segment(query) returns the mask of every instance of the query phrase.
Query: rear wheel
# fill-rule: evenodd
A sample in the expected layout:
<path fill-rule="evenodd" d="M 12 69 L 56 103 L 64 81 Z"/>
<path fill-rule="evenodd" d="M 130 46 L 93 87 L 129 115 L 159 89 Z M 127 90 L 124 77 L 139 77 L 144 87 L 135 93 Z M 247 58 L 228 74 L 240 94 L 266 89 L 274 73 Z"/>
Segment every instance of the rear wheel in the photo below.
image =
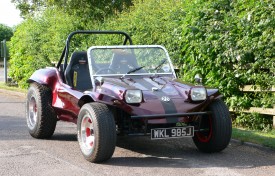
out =
<path fill-rule="evenodd" d="M 232 124 L 229 112 L 227 107 L 224 102 L 220 99 L 218 99 L 211 103 L 207 109 L 213 113 L 210 115 L 201 117 L 200 128 L 206 130 L 204 131 L 195 132 L 193 139 L 193 140 L 195 144 L 200 151 L 211 153 L 212 152 L 217 152 L 221 151 L 227 147 L 229 143 L 231 138 L 232 128 Z"/>
<path fill-rule="evenodd" d="M 82 106 L 78 116 L 77 126 L 78 136 L 78 140 L 82 153 L 87 160 L 94 163 L 101 162 L 107 160 L 112 157 L 113 153 L 115 149 L 116 141 L 116 130 L 115 123 L 113 115 L 110 111 L 106 105 L 98 103 L 89 103 Z"/>
<path fill-rule="evenodd" d="M 53 134 L 55 130 L 56 127 L 57 117 L 54 110 L 51 105 L 52 105 L 52 94 L 51 89 L 43 85 L 38 84 L 33 82 L 28 90 L 26 106 L 26 117 L 28 129 L 31 136 L 35 138 L 39 138 L 41 139 L 46 138 L 50 138 Z"/>

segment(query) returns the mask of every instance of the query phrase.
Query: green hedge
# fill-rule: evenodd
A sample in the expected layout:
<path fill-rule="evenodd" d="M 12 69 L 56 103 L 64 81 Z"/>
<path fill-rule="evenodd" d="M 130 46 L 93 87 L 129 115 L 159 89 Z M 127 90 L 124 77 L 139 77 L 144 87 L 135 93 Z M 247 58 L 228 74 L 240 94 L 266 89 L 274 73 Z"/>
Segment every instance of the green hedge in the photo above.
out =
<path fill-rule="evenodd" d="M 181 78 L 186 81 L 193 81 L 194 75 L 198 73 L 202 75 L 204 84 L 210 86 L 219 88 L 224 95 L 228 105 L 236 110 L 252 106 L 263 107 L 272 107 L 275 103 L 275 95 L 268 93 L 241 93 L 238 88 L 248 84 L 257 85 L 264 89 L 274 86 L 275 80 L 274 76 L 275 46 L 274 32 L 275 22 L 275 0 L 241 0 L 237 1 L 225 0 L 210 1 L 204 0 L 145 0 L 133 0 L 133 6 L 116 15 L 106 18 L 104 22 L 92 19 L 84 24 L 81 19 L 81 15 L 75 16 L 67 15 L 59 10 L 49 9 L 39 18 L 26 20 L 22 25 L 18 27 L 12 40 L 13 46 L 11 50 L 11 77 L 18 82 L 20 86 L 26 86 L 25 81 L 35 69 L 43 67 L 58 59 L 67 36 L 72 30 L 79 29 L 123 30 L 130 33 L 135 44 L 160 44 L 167 48 L 175 65 L 180 69 Z M 100 38 L 99 41 L 107 44 L 111 42 L 106 38 Z M 245 118 L 254 118 L 254 114 Z M 267 122 L 263 129 L 270 124 Z M 236 125 L 243 125 L 241 122 Z"/>
<path fill-rule="evenodd" d="M 75 20 L 73 16 L 68 15 L 64 12 L 59 9 L 47 9 L 42 16 L 30 18 L 26 19 L 23 23 L 18 26 L 17 27 L 13 37 L 12 36 L 10 47 L 10 68 L 9 72 L 10 76 L 13 80 L 17 82 L 20 87 L 26 87 L 29 85 L 25 82 L 31 75 L 34 71 L 40 68 L 43 68 L 47 66 L 51 66 L 51 63 L 57 61 L 60 57 L 63 49 L 65 45 L 65 41 L 69 33 L 82 27 L 78 26 L 77 20 Z"/>
<path fill-rule="evenodd" d="M 275 34 L 274 29 L 275 25 L 274 16 L 275 2 L 271 0 L 261 1 L 254 1 L 242 0 L 238 1 L 220 0 L 214 2 L 201 0 L 189 1 L 165 1 L 147 0 L 145 4 L 141 1 L 135 1 L 135 6 L 128 11 L 123 13 L 115 20 L 111 19 L 102 26 L 106 29 L 113 28 L 130 32 L 136 44 L 160 44 L 165 46 L 169 51 L 174 62 L 181 70 L 181 76 L 184 81 L 193 81 L 195 74 L 201 74 L 205 85 L 219 88 L 224 95 L 226 101 L 229 106 L 236 110 L 241 110 L 252 106 L 261 107 L 273 107 L 275 100 L 274 94 L 265 92 L 261 93 L 244 93 L 239 91 L 239 88 L 248 84 L 257 85 L 264 89 L 274 86 L 275 81 L 274 74 L 275 52 L 274 48 L 275 44 L 274 38 Z M 262 115 L 248 114 L 241 114 L 235 121 L 236 126 L 237 125 L 263 130 L 270 129 L 272 121 L 267 117 Z"/>

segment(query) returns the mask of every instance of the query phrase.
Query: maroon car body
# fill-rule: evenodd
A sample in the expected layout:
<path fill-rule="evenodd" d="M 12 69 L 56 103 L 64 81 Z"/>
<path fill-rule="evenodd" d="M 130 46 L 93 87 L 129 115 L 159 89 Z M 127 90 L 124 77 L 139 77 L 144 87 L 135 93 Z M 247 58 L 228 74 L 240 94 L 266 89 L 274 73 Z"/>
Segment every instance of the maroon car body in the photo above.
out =
<path fill-rule="evenodd" d="M 76 90 L 64 83 L 57 68 L 47 68 L 38 70 L 30 77 L 28 81 L 29 83 L 34 82 L 50 87 L 53 93 L 52 105 L 58 116 L 59 120 L 67 121 L 76 123 L 77 121 L 78 114 L 82 105 L 90 101 L 103 102 L 107 104 L 121 109 L 131 115 L 133 119 L 142 118 L 153 119 L 158 119 L 158 121 L 154 120 L 149 121 L 149 123 L 167 123 L 167 118 L 163 117 L 173 117 L 190 116 L 200 114 L 213 100 L 221 97 L 217 89 L 207 89 L 208 97 L 206 100 L 198 103 L 193 103 L 189 101 L 190 90 L 193 86 L 185 83 L 181 83 L 181 80 L 174 80 L 166 78 L 158 78 L 154 79 L 148 78 L 139 78 L 134 80 L 133 78 L 125 78 L 125 80 L 111 78 L 105 80 L 104 84 L 100 90 L 81 92 L 83 91 Z M 165 88 L 163 90 L 163 95 L 167 95 L 171 100 L 166 104 L 161 102 L 161 97 L 153 93 L 149 88 L 143 91 L 144 97 L 146 97 L 146 101 L 142 102 L 139 106 L 128 104 L 123 100 L 123 96 L 119 96 L 119 94 L 123 94 L 128 86 L 134 82 L 144 82 L 144 79 L 148 79 L 153 82 L 151 85 L 151 90 L 154 86 L 153 83 L 162 82 Z M 179 121 L 184 121 L 184 118 L 179 118 Z M 130 87 L 131 89 L 135 89 L 137 87 Z"/>
<path fill-rule="evenodd" d="M 72 122 L 78 125 L 78 138 L 82 152 L 85 158 L 92 162 L 99 162 L 111 158 L 114 148 L 106 147 L 105 152 L 110 150 L 110 154 L 101 154 L 98 144 L 105 140 L 110 141 L 115 145 L 115 135 L 151 135 L 151 139 L 162 139 L 176 137 L 193 137 L 194 142 L 201 151 L 208 152 L 215 152 L 223 150 L 228 145 L 231 135 L 231 122 L 227 108 L 221 100 L 221 96 L 218 89 L 207 89 L 203 86 L 187 84 L 177 78 L 166 49 L 159 45 L 147 46 L 132 45 L 132 41 L 128 34 L 118 31 L 76 31 L 69 35 L 59 62 L 56 67 L 41 69 L 34 72 L 28 81 L 31 85 L 28 95 L 27 104 L 27 121 L 30 133 L 34 138 L 48 138 L 53 134 L 56 121 L 60 120 Z M 122 46 L 92 46 L 86 51 L 77 52 L 81 56 L 86 58 L 79 59 L 73 65 L 73 55 L 68 65 L 70 41 L 73 36 L 81 34 L 92 34 L 121 35 L 125 38 Z M 111 66 L 115 61 L 114 55 L 122 50 L 135 55 L 135 64 L 142 65 L 141 67 L 134 66 L 125 72 L 121 72 L 124 61 L 118 64 L 120 72 L 115 72 L 115 66 Z M 104 122 L 104 118 L 108 119 L 102 127 L 107 126 L 115 130 L 103 132 L 97 125 Z M 48 125 L 52 128 L 51 132 L 46 131 L 42 134 L 44 123 L 50 118 Z M 52 117 L 45 117 L 43 108 L 48 110 Z M 50 97 L 48 99 L 44 97 L 43 91 L 47 92 Z M 82 77 L 83 71 L 79 72 L 84 67 L 85 73 Z M 158 58 L 149 62 L 149 58 Z M 112 132 L 112 137 L 106 137 Z M 99 113 L 100 109 L 107 109 Z M 102 138 L 99 133 L 104 133 Z M 49 102 L 51 106 L 45 105 Z M 140 62 L 137 58 L 142 58 Z"/>

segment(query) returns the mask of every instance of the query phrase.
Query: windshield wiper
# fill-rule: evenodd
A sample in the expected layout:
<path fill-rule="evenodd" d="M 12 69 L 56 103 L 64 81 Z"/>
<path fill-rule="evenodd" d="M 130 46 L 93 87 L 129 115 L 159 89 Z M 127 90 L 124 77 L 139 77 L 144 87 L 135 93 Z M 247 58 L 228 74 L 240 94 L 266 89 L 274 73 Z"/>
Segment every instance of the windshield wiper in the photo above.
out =
<path fill-rule="evenodd" d="M 142 69 L 143 68 L 145 67 L 143 66 L 135 68 L 134 68 L 127 72 L 126 74 L 128 74 L 133 73 Z"/>
<path fill-rule="evenodd" d="M 158 71 L 163 64 L 168 60 L 166 58 L 162 60 L 160 64 L 156 67 L 153 69 L 156 70 Z"/>
<path fill-rule="evenodd" d="M 143 66 L 135 68 L 134 68 L 130 70 L 121 77 L 121 79 L 125 77 L 125 75 L 136 72 L 137 71 L 142 69 L 143 68 L 145 67 Z"/>

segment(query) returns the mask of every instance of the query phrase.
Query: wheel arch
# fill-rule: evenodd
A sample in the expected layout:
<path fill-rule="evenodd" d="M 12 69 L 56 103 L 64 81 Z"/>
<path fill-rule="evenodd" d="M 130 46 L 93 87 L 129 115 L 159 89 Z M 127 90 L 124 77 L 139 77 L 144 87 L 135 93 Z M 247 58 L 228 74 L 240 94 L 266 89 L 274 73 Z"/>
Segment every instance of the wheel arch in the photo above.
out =
<path fill-rule="evenodd" d="M 56 128 L 57 116 L 54 110 L 51 105 L 52 100 L 51 98 L 52 92 L 49 87 L 43 85 L 36 82 L 33 83 L 28 90 L 26 106 L 26 111 L 27 125 L 29 129 L 29 132 L 32 137 L 41 139 L 50 138 L 53 134 Z M 34 118 L 37 120 L 30 120 Z M 30 122 L 33 121 L 32 123 Z"/>
<path fill-rule="evenodd" d="M 85 95 L 81 97 L 78 102 L 78 106 L 81 108 L 84 104 L 88 103 L 95 102 L 93 98 L 89 95 Z"/>
<path fill-rule="evenodd" d="M 219 99 L 223 97 L 220 93 L 218 89 L 207 88 L 207 94 L 210 98 L 211 96 L 213 100 L 215 99 Z"/>
<path fill-rule="evenodd" d="M 31 83 L 35 82 L 39 84 L 44 85 L 48 87 L 53 91 L 54 90 L 56 85 L 61 83 L 62 82 L 63 82 L 60 75 L 58 70 L 56 68 L 52 67 L 50 68 L 40 69 L 35 71 L 27 81 L 27 83 Z"/>

